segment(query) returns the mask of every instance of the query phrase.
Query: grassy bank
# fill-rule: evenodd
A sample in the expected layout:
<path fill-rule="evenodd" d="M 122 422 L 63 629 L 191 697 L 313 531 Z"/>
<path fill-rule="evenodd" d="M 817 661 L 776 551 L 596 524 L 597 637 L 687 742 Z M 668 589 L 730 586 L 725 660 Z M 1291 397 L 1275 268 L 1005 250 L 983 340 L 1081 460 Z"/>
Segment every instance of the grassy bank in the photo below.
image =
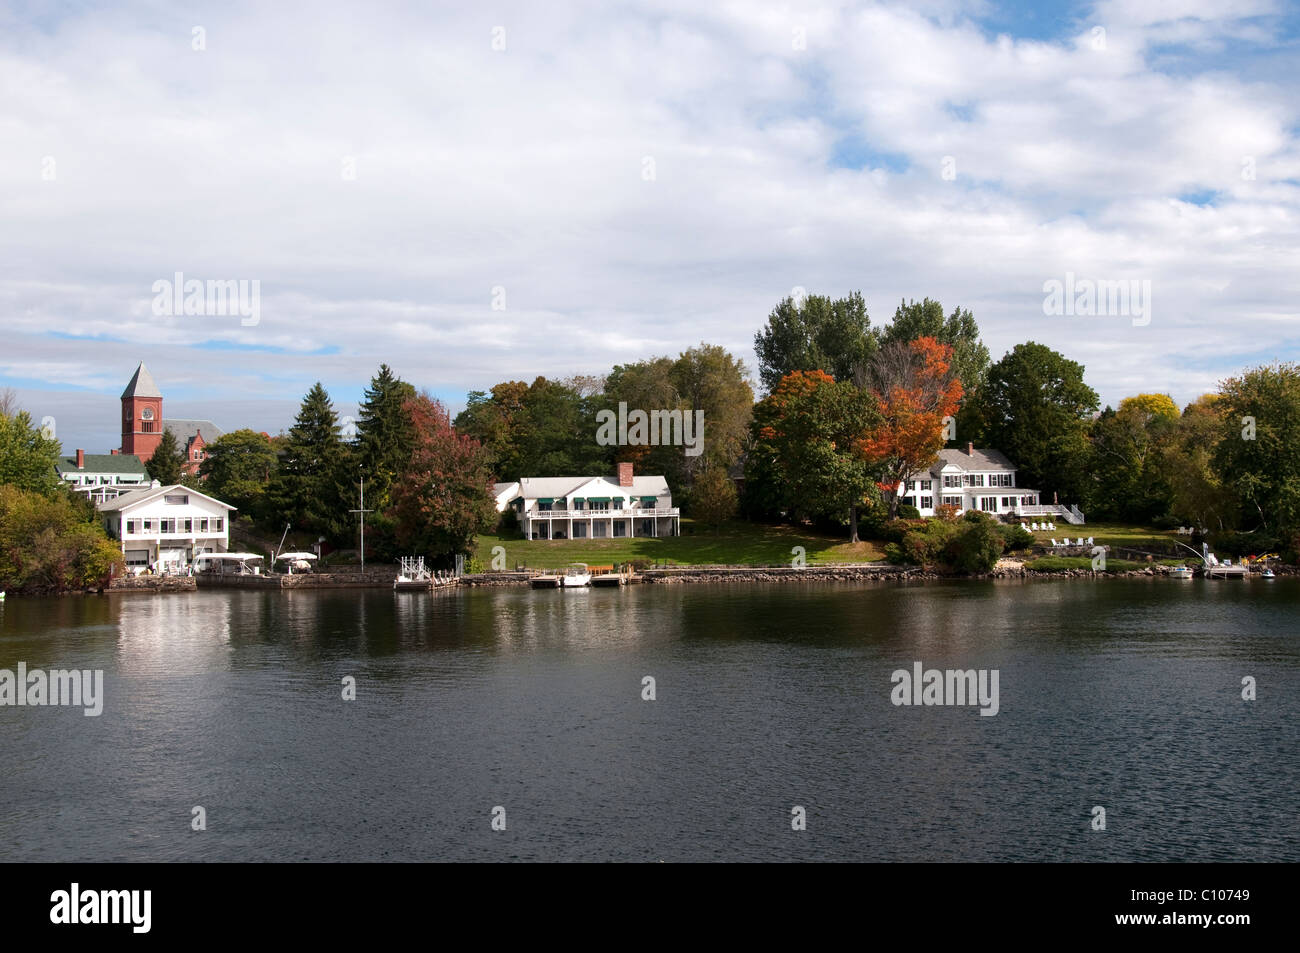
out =
<path fill-rule="evenodd" d="M 665 538 L 630 538 L 541 541 L 489 534 L 479 536 L 476 557 L 486 568 L 491 563 L 493 546 L 504 546 L 506 567 L 513 570 L 517 565 L 538 569 L 560 568 L 572 562 L 583 562 L 593 565 L 619 564 L 640 560 L 681 565 L 789 565 L 793 558 L 792 549 L 797 546 L 805 548 L 807 564 L 876 562 L 883 559 L 882 544 L 866 541 L 851 545 L 843 538 L 825 536 L 786 526 L 772 526 L 736 521 L 723 526 L 716 535 L 683 519 L 682 536 Z"/>
<path fill-rule="evenodd" d="M 1117 546 L 1141 549 L 1153 545 L 1167 547 L 1173 542 L 1188 543 L 1188 537 L 1179 537 L 1176 533 L 1143 526 L 1115 523 L 1089 523 L 1082 525 L 1074 525 L 1058 522 L 1054 531 L 1040 531 L 1033 534 L 1039 544 L 1050 546 L 1051 537 L 1059 541 L 1068 536 L 1071 540 L 1092 537 L 1095 545 Z"/>

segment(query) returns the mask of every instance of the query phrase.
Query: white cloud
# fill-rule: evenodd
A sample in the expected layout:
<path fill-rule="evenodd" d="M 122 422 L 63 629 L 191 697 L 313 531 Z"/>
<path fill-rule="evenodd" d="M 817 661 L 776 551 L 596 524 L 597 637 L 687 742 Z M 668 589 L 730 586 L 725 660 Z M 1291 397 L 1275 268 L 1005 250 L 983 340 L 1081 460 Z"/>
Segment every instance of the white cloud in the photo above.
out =
<path fill-rule="evenodd" d="M 1140 386 L 1189 399 L 1270 346 L 1282 342 L 1295 318 L 1299 157 L 1295 88 L 1248 77 L 1211 54 L 1201 69 L 1154 70 L 1173 40 L 1202 52 L 1240 43 L 1269 47 L 1268 4 L 1100 4 L 1055 42 L 993 36 L 972 19 L 982 4 L 884 5 L 732 3 L 709 7 L 671 0 L 629 8 L 584 2 L 461 10 L 235 5 L 184 18 L 147 7 L 73 13 L 42 27 L 0 19 L 0 304 L 6 336 L 3 373 L 12 379 L 115 390 L 143 357 L 163 385 L 213 395 L 294 399 L 314 380 L 353 393 L 383 359 L 421 386 L 456 394 L 507 379 L 590 371 L 707 341 L 728 345 L 752 365 L 751 338 L 774 303 L 796 285 L 835 294 L 861 288 L 878 322 L 906 295 L 973 307 L 994 355 L 1022 340 L 1038 339 L 1087 364 L 1089 379 L 1111 403 Z M 1152 280 L 1156 311 L 1148 328 L 1043 317 L 1041 283 L 1066 272 Z M 148 309 L 152 282 L 181 270 L 191 277 L 260 279 L 264 318 L 254 329 L 230 319 L 154 319 Z M 870 151 L 863 170 L 834 167 L 835 148 L 847 139 Z M 1209 190 L 1219 197 L 1207 208 L 1178 199 Z M 51 330 L 111 339 L 92 343 L 46 335 Z M 206 28 L 206 51 L 191 49 L 192 26 Z M 260 350 L 195 349 L 214 339 Z M 495 286 L 506 288 L 507 311 L 490 309 Z M 506 50 L 492 51 L 493 27 L 505 26 Z M 940 177 L 944 156 L 956 160 L 956 182 Z M 1106 27 L 1105 49 L 1095 48 L 1092 26 Z M 54 158 L 55 180 L 42 179 L 45 157 Z"/>

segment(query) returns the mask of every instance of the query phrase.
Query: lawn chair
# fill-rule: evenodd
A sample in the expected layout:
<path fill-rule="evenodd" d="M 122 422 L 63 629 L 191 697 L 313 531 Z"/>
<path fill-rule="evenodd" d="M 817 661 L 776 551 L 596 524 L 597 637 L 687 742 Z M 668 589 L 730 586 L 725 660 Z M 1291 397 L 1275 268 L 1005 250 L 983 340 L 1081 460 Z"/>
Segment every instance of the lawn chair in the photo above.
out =
<path fill-rule="evenodd" d="M 1081 538 L 1077 538 L 1076 544 L 1077 546 L 1081 546 L 1085 545 L 1084 542 L 1083 538 L 1079 537 Z"/>
<path fill-rule="evenodd" d="M 1051 538 L 1050 542 L 1052 547 L 1055 548 L 1059 547 L 1060 545 L 1055 538 Z"/>
<path fill-rule="evenodd" d="M 1091 546 L 1094 545 L 1094 538 L 1090 536 L 1087 540 L 1087 545 Z"/>

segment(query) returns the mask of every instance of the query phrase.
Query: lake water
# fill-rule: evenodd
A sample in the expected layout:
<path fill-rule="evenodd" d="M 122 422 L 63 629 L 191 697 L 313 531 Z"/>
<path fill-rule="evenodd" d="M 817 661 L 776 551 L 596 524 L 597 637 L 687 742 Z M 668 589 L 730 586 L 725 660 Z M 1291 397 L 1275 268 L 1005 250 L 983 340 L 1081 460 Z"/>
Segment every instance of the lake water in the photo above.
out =
<path fill-rule="evenodd" d="M 0 707 L 0 847 L 4 860 L 1101 860 L 1300 860 L 1300 580 L 963 582 L 902 585 L 647 586 L 585 591 L 482 590 L 449 593 L 212 591 L 0 603 L 0 667 L 104 669 L 104 713 L 95 718 L 72 708 Z M 890 673 L 924 667 L 998 670 L 999 713 L 987 718 L 976 707 L 894 706 Z M 1090 829 L 1095 805 L 1106 808 L 1106 830 Z M 357 700 L 342 700 L 344 676 L 356 678 Z M 1256 679 L 1258 699 L 1242 700 L 1244 676 Z M 190 829 L 195 805 L 206 811 L 206 831 Z M 806 812 L 806 830 L 792 830 L 793 808 Z M 645 676 L 654 677 L 655 700 L 642 699 Z M 505 830 L 492 830 L 494 808 L 504 808 Z"/>

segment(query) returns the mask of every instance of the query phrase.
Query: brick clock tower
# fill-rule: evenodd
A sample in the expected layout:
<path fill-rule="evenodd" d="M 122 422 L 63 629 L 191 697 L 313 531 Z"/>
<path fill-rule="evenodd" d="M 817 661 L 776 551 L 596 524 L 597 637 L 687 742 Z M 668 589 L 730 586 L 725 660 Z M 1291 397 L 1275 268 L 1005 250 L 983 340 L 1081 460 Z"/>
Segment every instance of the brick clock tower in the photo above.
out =
<path fill-rule="evenodd" d="M 160 442 L 163 435 L 162 394 L 142 361 L 121 396 L 122 414 L 122 439 L 121 454 L 135 454 L 143 463 L 150 459 Z"/>

